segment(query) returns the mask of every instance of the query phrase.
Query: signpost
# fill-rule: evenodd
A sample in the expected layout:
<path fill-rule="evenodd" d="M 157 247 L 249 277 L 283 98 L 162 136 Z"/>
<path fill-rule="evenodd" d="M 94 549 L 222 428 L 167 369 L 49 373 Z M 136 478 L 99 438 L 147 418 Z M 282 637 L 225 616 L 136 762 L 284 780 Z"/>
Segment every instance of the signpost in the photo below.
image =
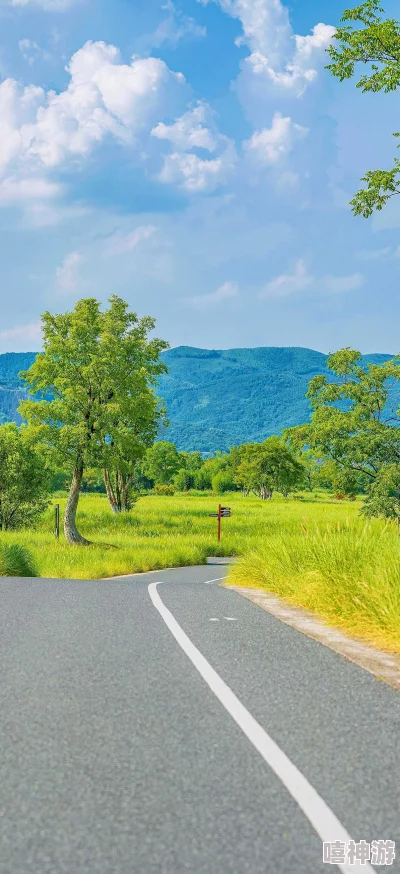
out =
<path fill-rule="evenodd" d="M 56 538 L 59 538 L 60 530 L 60 505 L 56 503 L 55 508 L 55 534 Z"/>
<path fill-rule="evenodd" d="M 209 514 L 208 513 L 209 517 L 218 518 L 218 543 L 221 539 L 221 518 L 227 518 L 231 516 L 231 507 L 222 507 L 220 504 L 218 508 L 218 513 Z"/>

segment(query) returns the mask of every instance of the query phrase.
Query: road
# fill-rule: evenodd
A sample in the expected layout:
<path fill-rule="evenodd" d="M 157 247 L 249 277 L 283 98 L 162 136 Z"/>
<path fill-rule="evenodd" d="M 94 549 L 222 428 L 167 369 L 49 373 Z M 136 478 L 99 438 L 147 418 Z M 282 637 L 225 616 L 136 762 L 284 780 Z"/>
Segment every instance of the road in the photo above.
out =
<path fill-rule="evenodd" d="M 287 626 L 240 595 L 218 585 L 228 568 L 211 564 L 206 567 L 178 569 L 110 581 L 74 581 L 3 579 L 0 583 L 1 675 L 0 728 L 0 874 L 293 874 L 321 874 L 328 871 L 400 871 L 399 857 L 392 865 L 324 864 L 322 840 L 397 840 L 400 857 L 400 771 L 399 767 L 400 697 L 397 692 L 327 648 Z"/>

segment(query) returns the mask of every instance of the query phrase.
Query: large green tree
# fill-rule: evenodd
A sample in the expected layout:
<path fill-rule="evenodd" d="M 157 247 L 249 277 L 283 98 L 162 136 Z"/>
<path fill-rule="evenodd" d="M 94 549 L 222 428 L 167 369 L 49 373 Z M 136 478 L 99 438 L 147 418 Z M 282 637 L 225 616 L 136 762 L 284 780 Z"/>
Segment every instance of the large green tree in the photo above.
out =
<path fill-rule="evenodd" d="M 175 476 L 181 467 L 181 458 L 174 444 L 167 441 L 160 441 L 155 443 L 147 449 L 143 469 L 144 473 L 153 480 L 155 484 L 164 485 L 171 485 Z"/>
<path fill-rule="evenodd" d="M 384 11 L 379 0 L 368 0 L 355 8 L 344 11 L 341 21 L 342 26 L 338 28 L 334 37 L 335 41 L 328 49 L 332 61 L 326 68 L 341 81 L 352 78 L 360 65 L 364 69 L 356 85 L 364 92 L 395 92 L 400 86 L 400 22 L 394 19 L 386 19 L 381 16 Z M 400 193 L 400 159 L 395 157 L 393 167 L 388 170 L 370 170 L 361 180 L 367 183 L 366 187 L 358 191 L 350 203 L 354 214 L 370 217 L 374 210 L 381 210 L 390 198 Z M 393 137 L 400 137 L 400 132 L 395 132 Z M 355 28 L 354 24 L 362 26 Z"/>
<path fill-rule="evenodd" d="M 13 529 L 33 524 L 49 503 L 50 474 L 46 467 L 44 459 L 35 448 L 29 434 L 28 429 L 23 426 L 19 429 L 14 423 L 10 423 L 0 426 L 0 530 Z"/>
<path fill-rule="evenodd" d="M 99 302 L 92 298 L 80 300 L 72 311 L 57 316 L 47 312 L 42 316 L 43 350 L 28 371 L 22 373 L 31 393 L 40 397 L 21 403 L 20 412 L 45 453 L 71 472 L 71 485 L 64 517 L 64 533 L 69 544 L 88 544 L 87 540 L 79 533 L 76 524 L 76 514 L 83 475 L 86 467 L 116 470 L 123 459 L 134 457 L 148 437 L 158 413 L 152 389 L 158 377 L 166 368 L 160 360 L 160 352 L 169 346 L 159 339 L 148 339 L 148 333 L 154 329 L 155 323 L 151 317 L 138 318 L 118 296 L 114 295 L 109 300 L 109 307 L 103 312 Z"/>
<path fill-rule="evenodd" d="M 400 359 L 396 357 L 381 364 L 370 363 L 365 366 L 358 351 L 346 348 L 329 356 L 328 363 L 332 376 L 318 375 L 311 380 L 307 396 L 310 400 L 313 410 L 310 423 L 289 429 L 284 433 L 289 443 L 295 450 L 312 450 L 316 458 L 333 460 L 337 487 L 342 483 L 349 483 L 348 493 L 365 484 L 369 496 L 375 499 L 366 501 L 371 511 L 383 508 L 385 502 L 379 500 L 379 490 L 389 488 L 389 481 L 396 481 L 392 471 L 400 465 Z"/>
<path fill-rule="evenodd" d="M 279 492 L 286 496 L 293 490 L 299 487 L 304 480 L 304 467 L 296 458 L 293 453 L 280 437 L 272 436 L 260 444 L 256 443 L 246 444 L 240 447 L 241 459 L 236 469 L 235 480 L 245 493 L 252 491 L 263 499 L 271 499 L 274 492 Z"/>

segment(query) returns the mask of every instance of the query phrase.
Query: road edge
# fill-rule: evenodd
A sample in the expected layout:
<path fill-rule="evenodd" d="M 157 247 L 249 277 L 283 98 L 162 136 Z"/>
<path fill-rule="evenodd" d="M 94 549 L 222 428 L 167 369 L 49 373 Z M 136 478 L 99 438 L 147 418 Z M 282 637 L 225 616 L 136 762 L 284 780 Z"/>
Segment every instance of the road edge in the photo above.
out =
<path fill-rule="evenodd" d="M 223 587 L 234 591 L 251 601 L 289 626 L 326 646 L 350 661 L 358 665 L 371 674 L 378 680 L 384 682 L 400 693 L 400 657 L 375 648 L 362 641 L 351 637 L 333 627 L 327 625 L 310 611 L 287 604 L 284 600 L 271 593 L 255 589 L 223 583 Z"/>

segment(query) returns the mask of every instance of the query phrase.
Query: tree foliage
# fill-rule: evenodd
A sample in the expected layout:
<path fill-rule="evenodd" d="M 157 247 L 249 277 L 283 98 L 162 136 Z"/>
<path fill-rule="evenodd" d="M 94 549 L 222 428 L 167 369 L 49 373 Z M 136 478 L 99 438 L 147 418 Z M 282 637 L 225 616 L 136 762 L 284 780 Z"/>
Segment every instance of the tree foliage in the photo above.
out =
<path fill-rule="evenodd" d="M 400 23 L 394 19 L 384 19 L 381 14 L 385 11 L 378 0 L 368 0 L 355 8 L 344 11 L 341 21 L 343 25 L 337 29 L 335 36 L 336 44 L 332 44 L 328 49 L 332 62 L 326 68 L 341 81 L 352 79 L 359 64 L 368 69 L 359 78 L 357 85 L 363 92 L 396 91 L 400 85 Z M 389 170 L 372 170 L 367 172 L 361 181 L 366 182 L 366 187 L 358 191 L 351 202 L 353 213 L 369 218 L 375 209 L 380 211 L 392 196 L 400 193 L 400 159 L 395 157 L 393 167 Z M 360 28 L 353 27 L 354 23 L 362 24 Z M 393 137 L 399 137 L 400 133 L 396 132 Z"/>
<path fill-rule="evenodd" d="M 44 351 L 38 355 L 28 371 L 21 374 L 32 392 L 40 398 L 23 402 L 20 407 L 21 415 L 28 420 L 30 430 L 48 456 L 69 469 L 72 481 L 64 519 L 64 531 L 69 543 L 88 543 L 76 529 L 76 512 L 84 470 L 89 466 L 130 475 L 132 462 L 142 455 L 145 448 L 154 438 L 162 412 L 153 389 L 159 375 L 166 370 L 159 357 L 168 344 L 158 339 L 148 339 L 148 333 L 154 329 L 155 323 L 151 317 L 138 318 L 119 297 L 113 295 L 106 310 L 102 312 L 98 301 L 92 298 L 80 300 L 72 311 L 60 315 L 44 314 L 42 320 Z"/>
<path fill-rule="evenodd" d="M 273 492 L 277 491 L 286 496 L 293 490 L 299 487 L 304 478 L 304 468 L 281 438 L 277 437 L 271 437 L 260 444 L 246 444 L 240 448 L 236 458 L 239 462 L 236 469 L 235 479 L 245 493 L 252 491 L 263 499 L 271 499 Z"/>
<path fill-rule="evenodd" d="M 46 468 L 44 460 L 35 449 L 30 440 L 26 428 L 18 428 L 14 423 L 10 423 L 0 426 L 0 530 L 16 529 L 34 524 L 49 503 L 50 473 Z"/>

